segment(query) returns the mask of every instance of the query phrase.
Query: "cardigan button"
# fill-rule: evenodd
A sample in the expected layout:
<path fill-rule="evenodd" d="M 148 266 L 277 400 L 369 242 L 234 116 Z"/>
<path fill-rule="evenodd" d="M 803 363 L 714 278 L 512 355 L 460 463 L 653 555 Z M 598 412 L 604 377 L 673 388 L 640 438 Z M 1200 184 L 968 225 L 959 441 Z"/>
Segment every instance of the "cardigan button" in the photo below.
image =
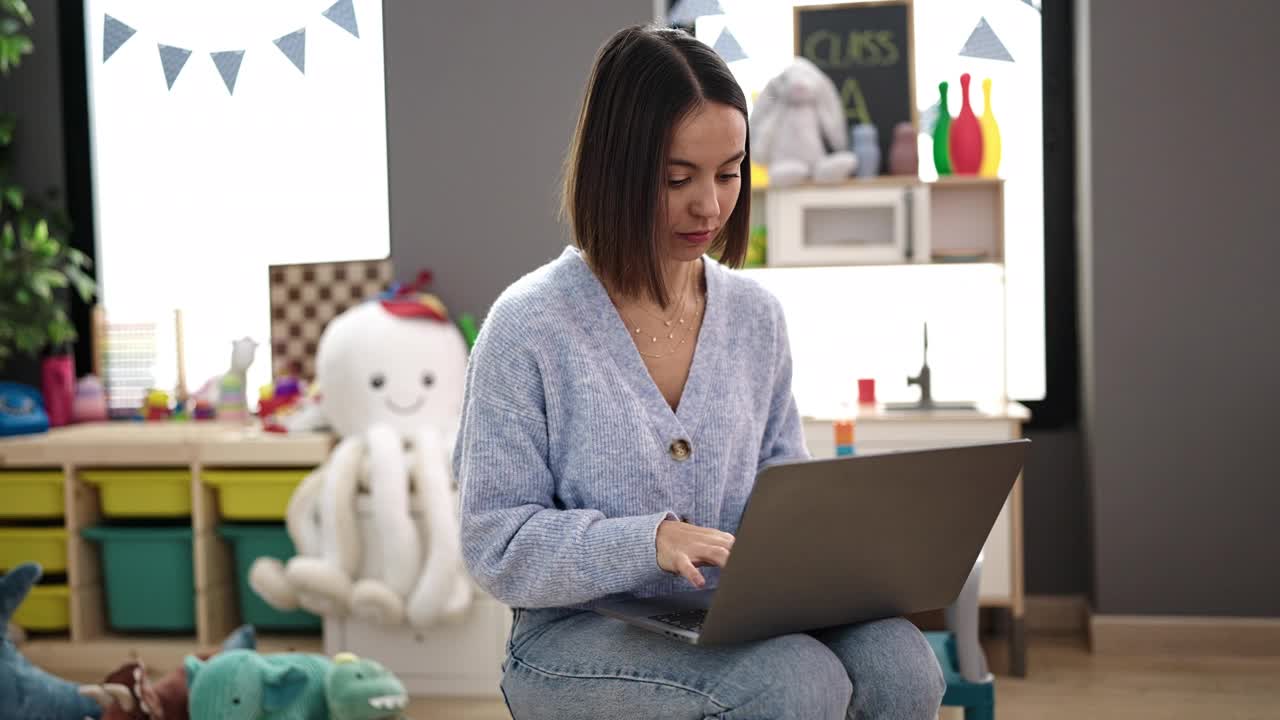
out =
<path fill-rule="evenodd" d="M 680 461 L 684 461 L 688 459 L 691 454 L 691 447 L 688 441 L 684 439 L 677 439 L 672 442 L 669 447 L 669 453 L 673 459 Z"/>

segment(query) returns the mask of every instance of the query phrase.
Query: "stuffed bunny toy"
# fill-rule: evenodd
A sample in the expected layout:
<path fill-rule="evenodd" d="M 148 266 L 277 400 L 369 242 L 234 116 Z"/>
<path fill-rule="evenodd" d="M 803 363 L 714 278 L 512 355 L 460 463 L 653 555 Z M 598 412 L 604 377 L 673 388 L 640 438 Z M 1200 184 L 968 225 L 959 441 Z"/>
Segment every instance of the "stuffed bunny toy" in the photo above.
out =
<path fill-rule="evenodd" d="M 841 100 L 834 84 L 819 68 L 806 58 L 796 57 L 790 66 L 768 82 L 758 98 L 750 119 L 751 153 L 753 161 L 767 168 L 771 185 L 784 186 L 809 181 L 831 183 L 843 181 L 852 174 L 857 166 L 857 157 L 848 150 L 848 133 Z"/>

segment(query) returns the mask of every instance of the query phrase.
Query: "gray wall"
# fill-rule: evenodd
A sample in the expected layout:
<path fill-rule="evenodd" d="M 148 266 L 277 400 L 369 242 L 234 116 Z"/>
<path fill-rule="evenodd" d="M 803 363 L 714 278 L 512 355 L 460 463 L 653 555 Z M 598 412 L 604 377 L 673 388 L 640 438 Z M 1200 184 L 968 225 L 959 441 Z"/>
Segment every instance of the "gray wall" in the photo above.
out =
<path fill-rule="evenodd" d="M 1280 616 L 1280 455 L 1276 454 L 1280 406 L 1280 279 L 1280 235 L 1276 213 L 1280 149 L 1276 141 L 1279 4 L 1265 0 L 1234 0 L 1230 3 L 1080 0 L 1081 95 L 1081 285 L 1086 465 L 1093 522 L 1094 608 L 1102 613 Z"/>
<path fill-rule="evenodd" d="M 1049 595 L 1086 595 L 1089 589 L 1088 510 L 1086 500 L 1080 432 L 1074 428 L 1047 430 L 1031 430 L 1026 433 L 1032 444 L 1026 463 L 1024 481 L 1024 551 L 1025 589 L 1028 594 Z"/>
<path fill-rule="evenodd" d="M 468 310 L 481 318 L 504 286 L 556 255 L 570 240 L 557 218 L 562 159 L 568 147 L 594 53 L 609 35 L 626 25 L 653 20 L 654 0 L 540 0 L 533 2 L 480 3 L 393 2 L 384 5 L 390 195 L 391 251 L 397 279 L 407 280 L 422 266 L 434 270 L 434 289 L 455 314 Z"/>

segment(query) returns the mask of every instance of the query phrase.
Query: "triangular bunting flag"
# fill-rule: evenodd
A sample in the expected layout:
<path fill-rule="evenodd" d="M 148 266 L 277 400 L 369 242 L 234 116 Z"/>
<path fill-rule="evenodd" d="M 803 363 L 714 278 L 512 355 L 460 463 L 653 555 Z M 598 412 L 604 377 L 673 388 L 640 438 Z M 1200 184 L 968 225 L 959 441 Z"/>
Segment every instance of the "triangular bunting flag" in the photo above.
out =
<path fill-rule="evenodd" d="M 171 89 L 190 54 L 190 50 L 158 43 L 159 52 L 168 88 Z"/>
<path fill-rule="evenodd" d="M 1041 11 L 1041 0 L 1023 0 L 1023 2 L 1038 11 Z"/>
<path fill-rule="evenodd" d="M 209 53 L 221 76 L 230 94 L 234 94 L 234 89 L 245 50 L 227 51 Z"/>
<path fill-rule="evenodd" d="M 1013 62 L 1013 59 L 1004 45 L 996 35 L 983 16 L 958 55 L 983 59 Z"/>
<path fill-rule="evenodd" d="M 697 17 L 725 14 L 717 0 L 677 0 L 676 4 L 672 7 L 669 16 L 669 21 L 672 25 L 681 26 L 692 26 Z"/>
<path fill-rule="evenodd" d="M 323 15 L 359 39 L 358 27 L 352 0 L 338 0 L 324 12 Z"/>
<path fill-rule="evenodd" d="M 299 71 L 305 73 L 305 28 L 299 30 L 276 39 L 274 42 L 285 56 L 297 67 Z"/>
<path fill-rule="evenodd" d="M 721 57 L 726 63 L 746 59 L 747 56 L 736 39 L 726 26 L 722 31 L 715 43 L 713 48 Z"/>
<path fill-rule="evenodd" d="M 109 15 L 104 15 L 103 42 L 103 62 L 105 62 L 136 32 L 133 28 Z"/>

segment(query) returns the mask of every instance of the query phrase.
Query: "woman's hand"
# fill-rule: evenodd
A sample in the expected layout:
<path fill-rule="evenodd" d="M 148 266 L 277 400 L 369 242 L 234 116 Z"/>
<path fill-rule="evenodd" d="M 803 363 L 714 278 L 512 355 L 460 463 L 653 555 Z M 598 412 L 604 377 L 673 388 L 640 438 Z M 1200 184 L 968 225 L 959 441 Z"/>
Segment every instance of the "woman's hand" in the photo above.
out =
<path fill-rule="evenodd" d="M 705 584 L 705 579 L 696 568 L 710 565 L 720 567 L 726 565 L 734 540 L 734 535 L 715 529 L 697 526 L 683 521 L 665 520 L 658 527 L 656 539 L 657 563 L 662 570 L 684 577 L 697 588 L 701 589 Z"/>

